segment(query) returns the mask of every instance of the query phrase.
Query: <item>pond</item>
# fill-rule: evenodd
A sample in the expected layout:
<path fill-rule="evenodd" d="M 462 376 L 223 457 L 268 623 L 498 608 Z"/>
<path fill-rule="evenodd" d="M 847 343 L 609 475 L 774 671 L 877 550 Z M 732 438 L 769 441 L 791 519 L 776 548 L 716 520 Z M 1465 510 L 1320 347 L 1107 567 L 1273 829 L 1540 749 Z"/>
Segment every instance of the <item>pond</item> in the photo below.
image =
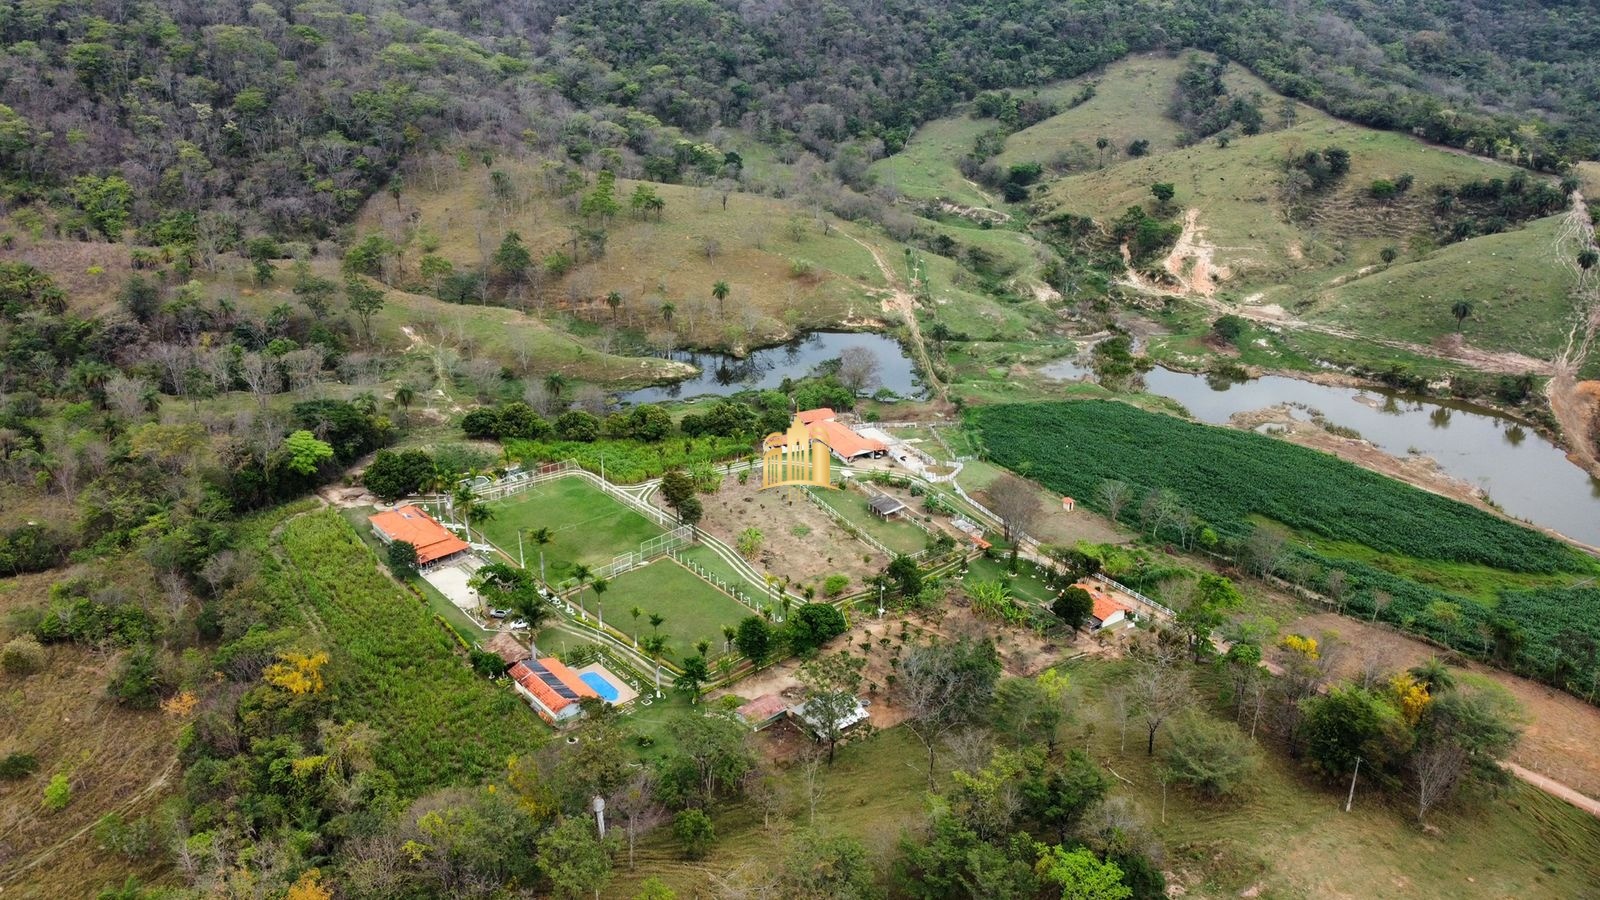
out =
<path fill-rule="evenodd" d="M 1234 414 L 1291 402 L 1319 411 L 1330 423 L 1358 431 L 1361 437 L 1398 458 L 1414 452 L 1433 458 L 1447 474 L 1482 488 L 1505 512 L 1592 545 L 1600 545 L 1600 481 L 1569 461 L 1562 450 L 1531 429 L 1485 409 L 1448 401 L 1421 400 L 1376 390 L 1326 386 L 1281 376 L 1267 376 L 1240 383 L 1230 383 L 1158 368 L 1143 376 L 1147 391 L 1179 401 L 1197 420 L 1225 425 Z"/>
<path fill-rule="evenodd" d="M 798 379 L 812 374 L 819 364 L 836 359 L 848 348 L 859 347 L 871 353 L 878 361 L 877 381 L 866 389 L 871 392 L 885 387 L 901 397 L 918 397 L 922 392 L 910 357 L 895 339 L 881 334 L 836 332 L 814 332 L 784 344 L 755 351 L 745 358 L 710 352 L 681 352 L 671 358 L 697 366 L 698 375 L 666 385 L 659 385 L 621 394 L 619 398 L 624 403 L 644 403 L 707 396 L 726 396 L 749 390 L 775 389 L 787 378 Z"/>

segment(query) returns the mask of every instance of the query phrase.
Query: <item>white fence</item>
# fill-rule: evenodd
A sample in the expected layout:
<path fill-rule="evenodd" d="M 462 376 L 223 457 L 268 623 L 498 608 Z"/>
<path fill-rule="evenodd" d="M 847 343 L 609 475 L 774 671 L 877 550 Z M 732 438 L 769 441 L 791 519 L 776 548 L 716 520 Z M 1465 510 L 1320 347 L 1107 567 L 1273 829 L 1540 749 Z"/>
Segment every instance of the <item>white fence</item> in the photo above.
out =
<path fill-rule="evenodd" d="M 642 542 L 636 551 L 631 551 L 615 556 L 612 562 L 598 568 L 595 573 L 598 578 L 613 578 L 690 543 L 693 538 L 693 527 L 689 525 L 678 525 L 665 534 L 650 538 Z"/>
<path fill-rule="evenodd" d="M 1095 573 L 1094 579 L 1114 589 L 1131 597 L 1142 604 L 1149 607 L 1153 611 L 1169 618 L 1175 617 L 1175 612 L 1168 607 L 1100 573 Z"/>

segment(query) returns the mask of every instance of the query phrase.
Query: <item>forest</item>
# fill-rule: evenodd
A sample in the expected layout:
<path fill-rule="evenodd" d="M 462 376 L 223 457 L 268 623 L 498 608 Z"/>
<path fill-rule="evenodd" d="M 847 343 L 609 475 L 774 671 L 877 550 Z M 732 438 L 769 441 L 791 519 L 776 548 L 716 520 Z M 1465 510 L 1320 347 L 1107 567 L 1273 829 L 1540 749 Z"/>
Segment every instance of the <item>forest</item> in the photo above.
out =
<path fill-rule="evenodd" d="M 1177 150 L 1247 150 L 1282 179 L 1285 210 L 1310 222 L 1320 200 L 1358 217 L 1415 220 L 1417 255 L 1560 213 L 1600 150 L 1600 24 L 1581 4 L 1471 0 L 1383 3 L 1166 0 L 673 0 L 522 3 L 431 0 L 18 0 L 0 8 L 0 717 L 18 724 L 0 734 L 0 891 L 27 897 L 676 897 L 1158 897 L 1183 884 L 1200 896 L 1316 892 L 1300 875 L 1228 855 L 1294 832 L 1281 814 L 1321 802 L 1368 748 L 1379 824 L 1384 874 L 1433 849 L 1432 824 L 1511 795 L 1517 813 L 1451 833 L 1450 853 L 1504 853 L 1482 895 L 1550 895 L 1600 875 L 1549 850 L 1593 827 L 1502 774 L 1518 723 L 1497 692 L 1431 664 L 1336 672 L 1337 640 L 1270 632 L 1229 579 L 1295 587 L 1458 652 L 1595 701 L 1600 670 L 1592 560 L 1554 539 L 1296 446 L 1100 402 L 1010 404 L 1029 367 L 1067 352 L 1066 321 L 1093 330 L 1128 308 L 1171 317 L 1115 282 L 1180 243 L 1193 184 L 1156 174 Z M 784 598 L 669 652 L 659 616 L 611 608 L 606 623 L 633 621 L 632 653 L 674 682 L 626 713 L 589 701 L 582 726 L 555 733 L 513 691 L 483 629 L 364 529 L 366 512 L 423 492 L 475 529 L 495 514 L 469 483 L 570 459 L 647 499 L 661 478 L 662 513 L 695 525 L 707 495 L 797 410 L 826 406 L 883 425 L 907 414 L 939 423 L 921 446 L 972 441 L 969 475 L 1002 466 L 1037 481 L 1007 514 L 1034 515 L 1045 489 L 1072 493 L 1142 545 L 1042 546 L 1023 570 L 1007 520 L 986 557 L 940 531 L 927 566 L 897 552 L 881 572 L 823 591 L 765 573 L 759 539 L 711 562 Z M 818 328 L 899 337 L 919 399 L 895 395 L 860 351 L 728 396 L 627 405 L 618 396 L 689 375 L 684 350 L 724 351 L 734 362 Z M 1183 610 L 1171 627 L 1138 629 L 1123 660 L 1066 659 L 1090 641 L 1084 595 L 1060 605 L 1039 598 L 1132 557 L 1129 580 Z M 1130 58 L 1176 75 L 1146 133 L 1074 134 L 1031 159 L 1007 141 L 1120 88 L 1098 79 Z M 739 677 L 778 678 L 833 717 L 768 760 L 723 695 L 737 659 Z M 514 611 L 539 646 L 578 665 L 605 658 L 519 568 L 501 565 L 471 583 Z M 1051 196 L 1064 172 L 1106 176 L 1144 164 L 1131 200 L 1107 186 L 1107 214 Z M 894 726 L 842 735 L 837 714 L 860 694 Z M 1247 830 L 1223 853 L 1178 829 L 1223 818 Z M 1121 333 L 1095 350 L 1107 372 L 1143 365 Z M 1507 404 L 1535 405 L 1534 375 L 1496 373 Z M 920 484 L 906 488 L 918 526 L 950 511 Z M 1057 451 L 1091 434 L 1117 448 L 1091 460 Z M 600 604 L 610 582 L 576 568 L 582 601 Z M 955 132 L 930 176 L 919 144 Z M 1240 319 L 1224 352 L 1255 353 Z M 610 803 L 612 831 L 594 829 L 594 798 Z M 1594 234 L 1573 224 L 1588 272 Z M 1167 829 L 1168 785 L 1186 824 Z M 1185 562 L 1147 564 L 1174 544 Z"/>

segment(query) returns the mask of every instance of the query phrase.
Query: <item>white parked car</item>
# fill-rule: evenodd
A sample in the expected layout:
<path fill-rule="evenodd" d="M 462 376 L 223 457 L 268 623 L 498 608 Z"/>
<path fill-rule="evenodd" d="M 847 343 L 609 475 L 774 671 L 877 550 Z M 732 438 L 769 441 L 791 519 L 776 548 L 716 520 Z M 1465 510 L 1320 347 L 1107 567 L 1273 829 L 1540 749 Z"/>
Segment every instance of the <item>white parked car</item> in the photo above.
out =
<path fill-rule="evenodd" d="M 510 630 L 515 631 L 526 630 L 529 626 L 525 620 L 521 619 L 517 619 L 510 622 L 508 626 Z"/>

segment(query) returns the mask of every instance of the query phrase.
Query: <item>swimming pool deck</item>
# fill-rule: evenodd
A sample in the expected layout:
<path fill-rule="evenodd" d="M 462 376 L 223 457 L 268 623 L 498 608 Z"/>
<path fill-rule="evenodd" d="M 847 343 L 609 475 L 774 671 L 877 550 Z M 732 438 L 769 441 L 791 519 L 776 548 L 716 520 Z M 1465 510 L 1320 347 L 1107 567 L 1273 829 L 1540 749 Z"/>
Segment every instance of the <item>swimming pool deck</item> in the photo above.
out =
<path fill-rule="evenodd" d="M 619 706 L 626 705 L 638 698 L 639 692 L 633 689 L 626 680 L 613 673 L 599 663 L 594 663 L 575 670 L 580 678 L 586 674 L 592 674 L 604 679 L 617 691 L 618 697 L 613 701 L 609 701 L 612 705 Z"/>

